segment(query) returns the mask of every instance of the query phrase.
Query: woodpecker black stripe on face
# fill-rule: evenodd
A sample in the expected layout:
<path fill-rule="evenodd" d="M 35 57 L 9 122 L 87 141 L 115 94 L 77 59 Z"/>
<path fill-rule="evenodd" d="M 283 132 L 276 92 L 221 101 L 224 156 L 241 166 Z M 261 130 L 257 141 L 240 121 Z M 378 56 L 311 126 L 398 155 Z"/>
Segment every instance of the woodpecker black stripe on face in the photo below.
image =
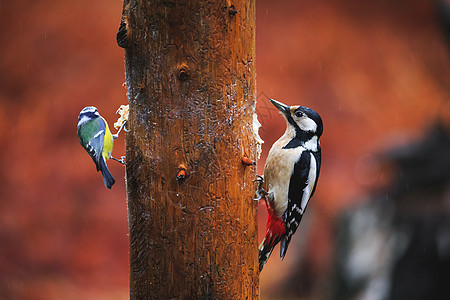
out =
<path fill-rule="evenodd" d="M 286 132 L 272 146 L 269 152 L 264 169 L 264 180 L 268 190 L 265 197 L 269 215 L 266 236 L 260 246 L 260 270 L 264 265 L 276 244 L 280 239 L 280 257 L 284 258 L 290 241 L 299 226 L 308 203 L 315 191 L 321 165 L 321 151 L 319 139 L 323 131 L 323 126 L 321 118 L 314 110 L 303 106 L 287 106 L 280 102 L 271 99 L 272 104 L 278 108 L 286 120 Z M 280 229 L 279 223 L 280 217 L 284 226 Z"/>
<path fill-rule="evenodd" d="M 296 106 L 291 109 L 288 114 L 285 114 L 288 123 L 295 128 L 295 135 L 294 140 L 303 141 L 309 141 L 312 137 L 316 136 L 320 138 L 323 130 L 323 126 L 322 121 L 320 117 L 316 112 L 311 109 L 307 107 L 301 106 Z M 308 126 L 304 126 L 300 127 L 299 123 L 293 118 L 306 118 L 314 122 L 314 126 L 312 123 Z"/>

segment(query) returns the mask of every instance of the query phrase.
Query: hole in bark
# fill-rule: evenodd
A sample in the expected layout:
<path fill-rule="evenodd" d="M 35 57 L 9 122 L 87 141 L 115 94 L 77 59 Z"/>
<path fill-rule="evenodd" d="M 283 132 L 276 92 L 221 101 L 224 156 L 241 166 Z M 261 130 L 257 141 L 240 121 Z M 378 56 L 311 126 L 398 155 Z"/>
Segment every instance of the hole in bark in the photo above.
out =
<path fill-rule="evenodd" d="M 189 69 L 187 65 L 184 64 L 180 66 L 178 72 L 178 76 L 177 76 L 180 81 L 186 81 L 189 77 Z"/>
<path fill-rule="evenodd" d="M 229 15 L 232 16 L 236 15 L 238 12 L 239 11 L 235 9 L 234 5 L 231 5 L 228 10 Z"/>

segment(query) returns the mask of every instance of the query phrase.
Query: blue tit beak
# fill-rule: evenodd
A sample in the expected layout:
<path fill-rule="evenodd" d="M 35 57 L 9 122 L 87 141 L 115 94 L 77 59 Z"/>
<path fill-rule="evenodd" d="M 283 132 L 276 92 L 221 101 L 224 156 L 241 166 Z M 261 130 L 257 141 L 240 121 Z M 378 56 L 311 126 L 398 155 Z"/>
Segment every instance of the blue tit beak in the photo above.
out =
<path fill-rule="evenodd" d="M 270 99 L 270 101 L 279 111 L 285 115 L 290 115 L 290 106 L 284 104 L 280 102 L 273 99 Z"/>

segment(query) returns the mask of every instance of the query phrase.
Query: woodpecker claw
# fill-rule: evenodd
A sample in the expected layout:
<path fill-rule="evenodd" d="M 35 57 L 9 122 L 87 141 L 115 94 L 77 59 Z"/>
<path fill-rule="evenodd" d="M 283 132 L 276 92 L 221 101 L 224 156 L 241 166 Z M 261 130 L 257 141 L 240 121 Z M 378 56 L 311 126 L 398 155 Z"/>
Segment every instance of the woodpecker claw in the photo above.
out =
<path fill-rule="evenodd" d="M 264 179 L 263 175 L 256 175 L 257 178 L 254 180 L 252 181 L 255 182 L 260 182 L 264 183 Z"/>
<path fill-rule="evenodd" d="M 264 182 L 264 177 L 260 175 L 255 176 L 258 177 L 252 182 L 257 182 L 256 196 L 257 197 L 252 200 L 258 201 L 262 199 L 265 199 L 268 194 L 268 192 L 264 190 L 263 186 Z"/>

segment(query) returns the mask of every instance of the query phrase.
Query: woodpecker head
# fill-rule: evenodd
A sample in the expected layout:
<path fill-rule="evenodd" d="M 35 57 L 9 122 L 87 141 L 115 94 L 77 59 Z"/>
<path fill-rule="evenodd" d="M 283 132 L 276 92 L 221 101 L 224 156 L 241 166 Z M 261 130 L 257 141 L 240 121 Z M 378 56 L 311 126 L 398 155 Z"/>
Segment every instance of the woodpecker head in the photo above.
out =
<path fill-rule="evenodd" d="M 273 99 L 270 99 L 271 103 L 278 109 L 285 118 L 287 122 L 287 130 L 291 131 L 292 130 L 295 137 L 307 140 L 308 139 L 313 136 L 317 136 L 318 139 L 322 135 L 323 129 L 323 125 L 322 120 L 319 114 L 313 110 L 307 107 L 301 106 L 289 106 L 282 103 Z"/>
<path fill-rule="evenodd" d="M 92 106 L 90 106 L 83 108 L 83 109 L 80 113 L 78 119 L 78 126 L 79 126 L 86 122 L 97 118 L 101 116 L 100 115 L 98 112 L 96 107 Z"/>

